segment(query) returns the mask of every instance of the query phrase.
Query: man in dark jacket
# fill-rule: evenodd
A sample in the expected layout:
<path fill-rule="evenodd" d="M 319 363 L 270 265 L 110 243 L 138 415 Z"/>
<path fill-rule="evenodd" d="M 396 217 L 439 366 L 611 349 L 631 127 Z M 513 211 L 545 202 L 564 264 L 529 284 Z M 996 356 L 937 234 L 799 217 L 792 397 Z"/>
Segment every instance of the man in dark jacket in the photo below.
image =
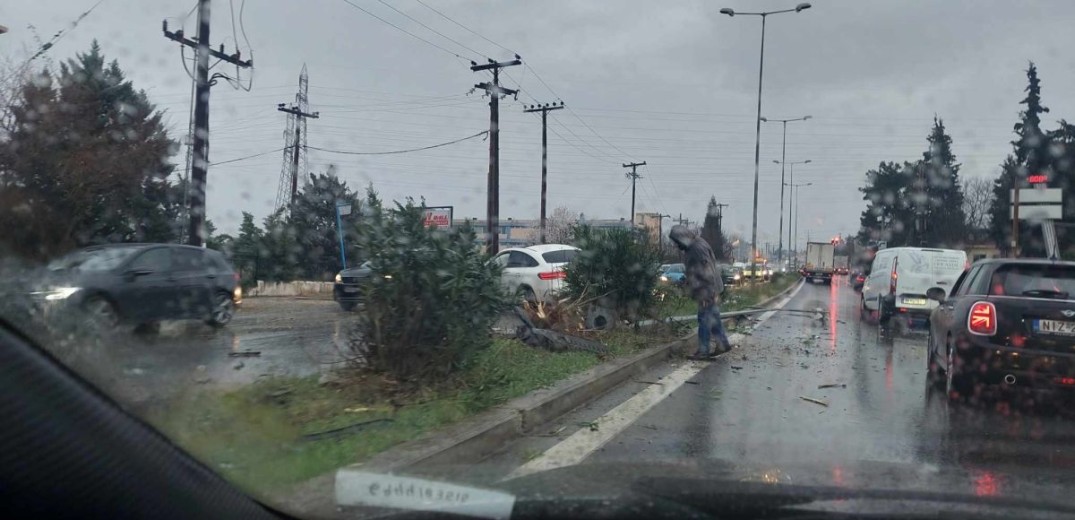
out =
<path fill-rule="evenodd" d="M 699 349 L 691 358 L 706 358 L 711 357 L 709 345 L 711 335 L 715 335 L 721 344 L 719 348 L 723 352 L 730 350 L 732 346 L 728 339 L 721 321 L 719 307 L 720 297 L 723 291 L 723 284 L 719 267 L 710 245 L 686 226 L 676 225 L 670 231 L 670 238 L 685 254 L 686 283 L 690 296 L 698 303 L 699 341 Z"/>

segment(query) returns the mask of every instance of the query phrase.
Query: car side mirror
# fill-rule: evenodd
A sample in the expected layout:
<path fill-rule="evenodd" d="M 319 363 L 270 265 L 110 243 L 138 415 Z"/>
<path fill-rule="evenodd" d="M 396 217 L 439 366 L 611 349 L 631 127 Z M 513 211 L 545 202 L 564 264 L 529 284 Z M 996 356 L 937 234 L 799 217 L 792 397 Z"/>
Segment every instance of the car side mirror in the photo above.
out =
<path fill-rule="evenodd" d="M 927 298 L 942 303 L 946 300 L 947 296 L 947 292 L 945 290 L 938 288 L 933 288 L 927 291 Z"/>

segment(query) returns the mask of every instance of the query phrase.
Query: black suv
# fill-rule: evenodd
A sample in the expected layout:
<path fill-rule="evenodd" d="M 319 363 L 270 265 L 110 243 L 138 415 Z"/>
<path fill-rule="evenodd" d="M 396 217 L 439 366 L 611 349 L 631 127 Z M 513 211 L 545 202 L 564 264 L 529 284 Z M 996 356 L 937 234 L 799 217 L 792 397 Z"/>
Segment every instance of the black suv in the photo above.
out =
<path fill-rule="evenodd" d="M 114 244 L 87 248 L 69 254 L 50 263 L 45 274 L 36 283 L 31 295 L 37 307 L 47 313 L 66 314 L 73 310 L 85 311 L 96 324 L 111 327 L 124 323 L 152 326 L 161 320 L 198 319 L 214 326 L 223 326 L 231 321 L 235 308 L 241 301 L 241 289 L 238 284 L 238 275 L 220 252 L 197 247 L 171 244 Z"/>

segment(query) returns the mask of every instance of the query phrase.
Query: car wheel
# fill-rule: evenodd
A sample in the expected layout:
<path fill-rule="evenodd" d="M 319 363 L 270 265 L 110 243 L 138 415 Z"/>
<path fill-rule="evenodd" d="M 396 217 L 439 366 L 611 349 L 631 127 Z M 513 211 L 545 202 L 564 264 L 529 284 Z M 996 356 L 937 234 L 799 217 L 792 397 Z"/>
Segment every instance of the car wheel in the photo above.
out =
<path fill-rule="evenodd" d="M 927 341 L 927 386 L 930 388 L 941 388 L 945 380 L 944 371 L 939 364 L 935 352 L 934 339 L 932 335 L 932 331 L 930 331 Z"/>
<path fill-rule="evenodd" d="M 93 296 L 86 300 L 83 306 L 88 324 L 92 327 L 104 330 L 111 330 L 118 326 L 119 322 L 119 316 L 113 304 L 105 298 L 98 296 Z"/>
<path fill-rule="evenodd" d="M 355 309 L 357 302 L 349 301 L 338 301 L 339 305 L 342 310 L 346 312 L 349 312 Z"/>
<path fill-rule="evenodd" d="M 207 322 L 210 326 L 219 327 L 227 325 L 233 318 L 235 309 L 234 302 L 230 294 L 224 292 L 220 292 L 213 296 L 213 304 L 211 314 Z"/>
<path fill-rule="evenodd" d="M 891 317 L 891 313 L 887 312 L 883 300 L 879 294 L 877 302 L 877 319 L 879 324 L 887 324 Z"/>
<path fill-rule="evenodd" d="M 955 360 L 957 355 L 950 339 L 946 343 L 947 356 L 946 365 L 946 391 L 950 401 L 967 401 L 972 395 L 974 387 L 974 381 L 971 374 L 963 373 L 956 366 Z"/>
<path fill-rule="evenodd" d="M 524 302 L 532 304 L 537 304 L 537 298 L 536 294 L 532 288 L 528 286 L 523 286 L 520 290 L 520 294 Z"/>

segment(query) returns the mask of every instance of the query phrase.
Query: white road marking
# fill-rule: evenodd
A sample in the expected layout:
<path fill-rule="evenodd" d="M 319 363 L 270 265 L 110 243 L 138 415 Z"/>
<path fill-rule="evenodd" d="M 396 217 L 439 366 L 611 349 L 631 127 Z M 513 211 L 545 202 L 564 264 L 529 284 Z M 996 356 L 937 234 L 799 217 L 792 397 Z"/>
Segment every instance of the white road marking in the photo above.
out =
<path fill-rule="evenodd" d="M 708 362 L 689 362 L 673 371 L 661 379 L 661 385 L 650 385 L 594 421 L 597 427 L 596 431 L 584 427 L 532 460 L 515 469 L 507 478 L 510 479 L 544 471 L 578 464 L 595 451 L 623 431 L 654 406 L 660 402 L 705 368 Z M 774 310 L 782 308 L 801 290 L 801 284 L 775 306 Z M 740 343 L 744 338 L 742 334 L 732 333 L 729 338 L 733 344 Z M 760 325 L 776 312 L 770 311 L 760 316 L 755 326 Z"/>

